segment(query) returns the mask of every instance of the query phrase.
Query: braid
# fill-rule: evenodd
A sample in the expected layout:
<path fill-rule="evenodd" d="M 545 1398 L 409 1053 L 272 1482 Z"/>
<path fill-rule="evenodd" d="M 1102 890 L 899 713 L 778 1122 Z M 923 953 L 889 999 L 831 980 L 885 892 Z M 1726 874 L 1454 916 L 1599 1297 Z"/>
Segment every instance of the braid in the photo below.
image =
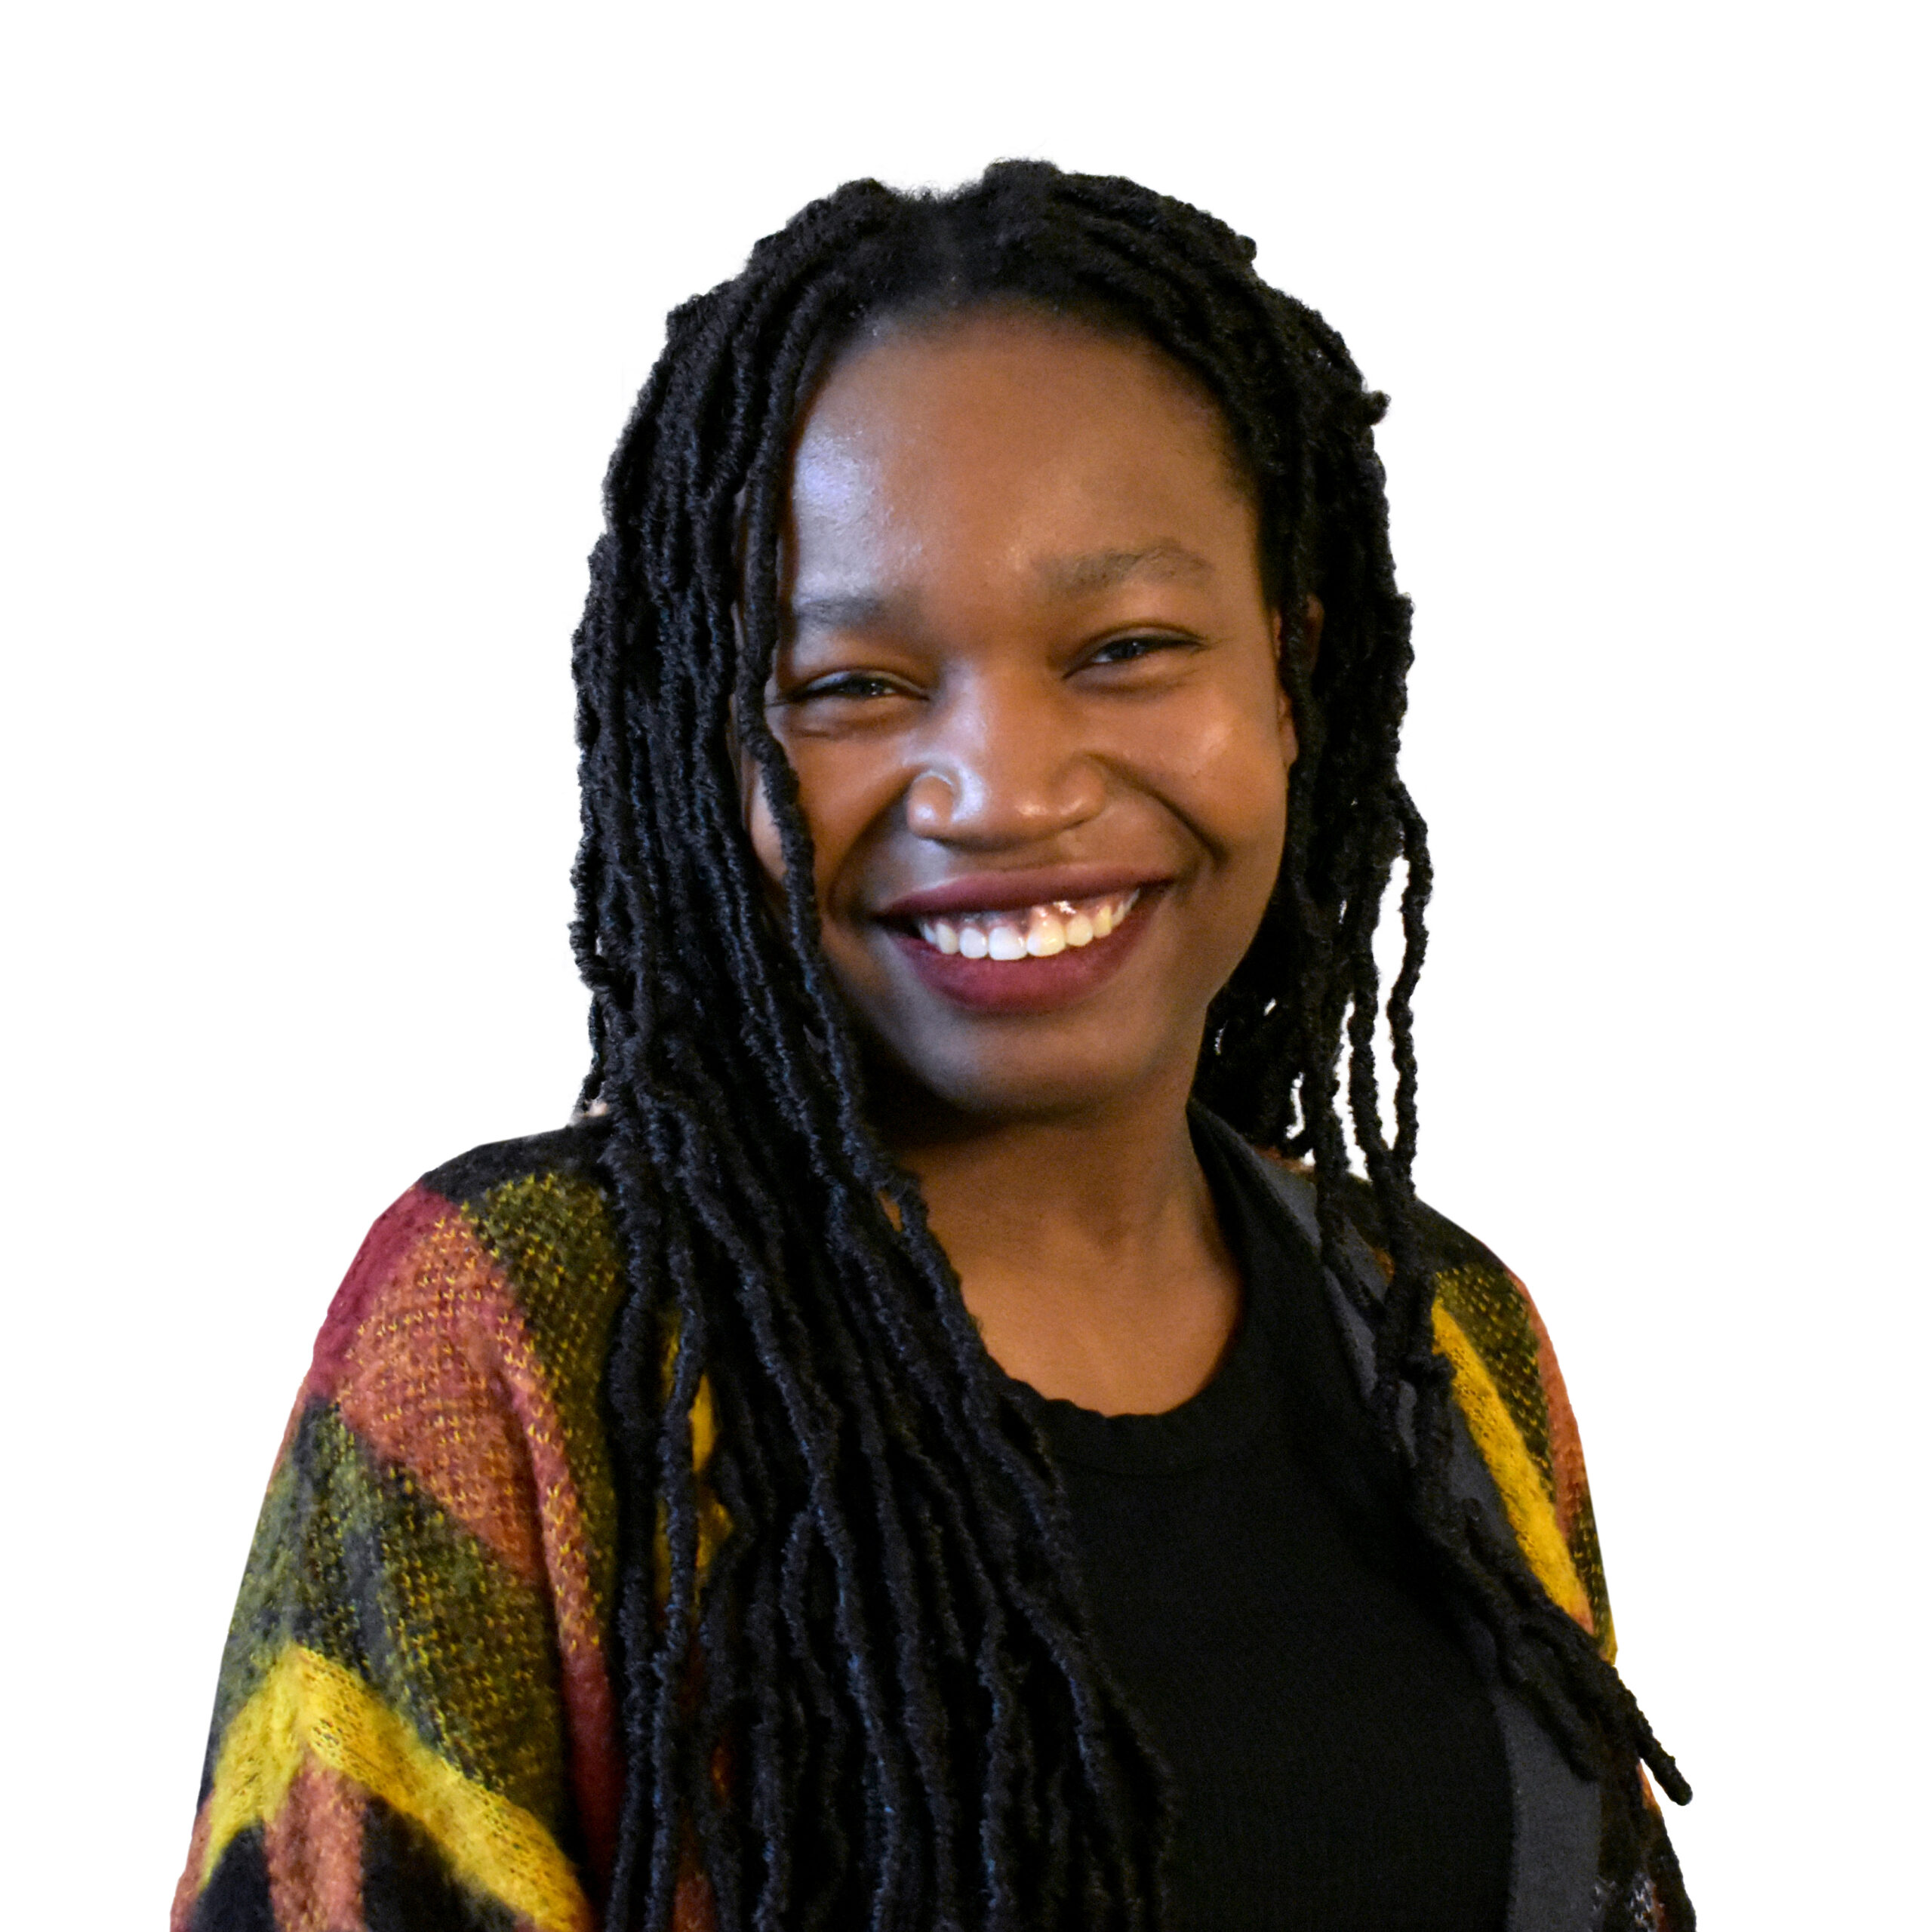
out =
<path fill-rule="evenodd" d="M 681 1875 L 703 1867 L 721 1927 L 1155 1927 L 1165 1786 L 1096 1657 L 1062 1494 L 1042 1441 L 989 1362 L 916 1191 L 866 1124 L 855 1041 L 820 946 L 811 851 L 793 774 L 761 715 L 779 626 L 778 546 L 792 435 L 812 386 L 844 344 L 881 319 L 1018 300 L 1149 340 L 1209 388 L 1257 495 L 1268 595 L 1284 612 L 1322 601 L 1320 652 L 1281 654 L 1300 740 L 1281 879 L 1254 945 L 1211 1011 L 1196 1091 L 1253 1140 L 1315 1158 L 1323 1248 L 1340 1276 L 1348 1145 L 1339 1101 L 1346 1038 L 1349 1116 L 1381 1214 L 1395 1278 L 1378 1311 L 1375 1407 L 1420 1535 L 1495 1635 L 1500 1657 L 1582 1769 L 1604 1779 L 1623 1842 L 1642 1842 L 1637 1761 L 1681 1786 L 1620 1681 L 1506 1547 L 1458 1508 L 1447 1486 L 1450 1414 L 1412 1187 L 1417 1081 L 1410 1012 L 1430 881 L 1424 826 L 1395 773 L 1409 659 L 1408 606 L 1395 588 L 1373 428 L 1383 409 L 1321 319 L 1255 277 L 1251 245 L 1201 213 L 1127 183 L 1008 162 L 944 198 L 851 183 L 759 243 L 740 276 L 680 307 L 606 478 L 606 524 L 574 654 L 584 807 L 572 943 L 592 999 L 590 1066 L 581 1097 L 612 1116 L 605 1156 L 629 1285 L 609 1370 L 613 1442 L 626 1518 L 617 1623 L 629 1775 L 608 1916 L 612 1926 L 666 1932 Z M 1396 1074 L 1393 1141 L 1379 1121 L 1374 1035 L 1383 1014 L 1371 941 L 1398 860 L 1405 957 L 1385 1007 Z M 744 832 L 739 752 L 765 789 L 786 864 L 776 918 Z M 700 1487 L 691 1420 L 703 1387 L 716 1406 L 718 1436 Z M 734 1525 L 706 1571 L 708 1508 Z"/>

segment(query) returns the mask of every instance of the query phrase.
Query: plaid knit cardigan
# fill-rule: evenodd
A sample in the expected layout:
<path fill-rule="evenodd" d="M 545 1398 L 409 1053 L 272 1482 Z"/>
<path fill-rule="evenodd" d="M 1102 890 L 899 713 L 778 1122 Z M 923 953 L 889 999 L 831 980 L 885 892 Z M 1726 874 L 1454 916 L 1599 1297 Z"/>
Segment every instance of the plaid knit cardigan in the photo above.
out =
<path fill-rule="evenodd" d="M 273 1470 L 221 1664 L 199 1806 L 171 1922 L 177 1932 L 595 1932 L 612 1857 L 623 1775 L 611 1647 L 617 1509 L 601 1401 L 607 1351 L 624 1287 L 593 1123 L 478 1150 L 426 1177 L 376 1222 L 328 1314 Z M 1613 1654 L 1611 1620 L 1576 1426 L 1546 1334 L 1525 1291 L 1485 1249 L 1432 1217 L 1438 1257 L 1435 1328 L 1463 1423 L 1460 1485 L 1509 1530 L 1551 1596 Z M 1492 1685 L 1515 1801 L 1509 1932 L 1579 1932 L 1600 1921 L 1597 1789 L 1574 1774 L 1518 1699 Z M 1312 1239 L 1313 1189 L 1306 1174 L 1260 1157 L 1207 1116 L 1204 1124 L 1268 1176 L 1284 1213 Z M 694 1875 L 679 1890 L 678 1932 L 703 1932 L 710 1922 L 706 1887 Z M 701 1471 L 715 1443 L 708 1389 L 700 1390 L 693 1448 Z M 1338 1289 L 1335 1310 L 1366 1374 L 1368 1332 Z M 1354 1263 L 1377 1292 L 1382 1278 L 1365 1244 Z M 706 1544 L 728 1528 L 713 1503 Z"/>

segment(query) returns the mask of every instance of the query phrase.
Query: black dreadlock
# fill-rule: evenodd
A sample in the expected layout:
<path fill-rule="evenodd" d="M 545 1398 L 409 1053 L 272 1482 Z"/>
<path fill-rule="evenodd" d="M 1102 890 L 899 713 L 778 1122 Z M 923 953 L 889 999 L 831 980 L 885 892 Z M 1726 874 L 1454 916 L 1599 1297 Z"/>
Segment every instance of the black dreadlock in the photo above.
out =
<path fill-rule="evenodd" d="M 1252 244 L 1201 212 L 1129 183 L 1010 162 L 943 197 L 850 183 L 758 244 L 739 277 L 682 306 L 611 464 L 589 597 L 574 651 L 584 811 L 573 943 L 592 998 L 592 1063 L 582 1097 L 612 1115 L 607 1158 L 631 1285 L 610 1368 L 614 1444 L 627 1514 L 618 1622 L 629 1774 L 610 1922 L 665 1932 L 680 1876 L 703 1868 L 722 1928 L 869 1925 L 877 1931 L 1156 1927 L 1164 1785 L 1096 1660 L 1057 1481 L 1038 1437 L 1000 1387 L 913 1186 L 864 1119 L 856 1044 L 820 949 L 811 856 L 793 774 L 761 719 L 780 621 L 777 555 L 792 435 L 813 385 L 859 331 L 884 319 L 1017 301 L 1145 337 L 1216 398 L 1258 502 L 1266 585 L 1277 609 L 1324 607 L 1319 655 L 1281 654 L 1300 739 L 1279 884 L 1254 943 L 1211 1011 L 1196 1091 L 1254 1142 L 1314 1159 L 1324 1255 L 1340 1260 L 1349 1154 L 1338 1102 L 1346 1037 L 1349 1112 L 1394 1276 L 1378 1309 L 1377 1414 L 1417 1528 L 1572 1761 L 1604 1786 L 1610 1894 L 1632 1924 L 1658 1833 L 1646 1825 L 1639 1761 L 1688 1796 L 1620 1679 L 1508 1547 L 1456 1504 L 1446 1481 L 1451 1414 L 1410 1177 L 1417 1131 L 1411 998 L 1422 961 L 1430 875 L 1423 825 L 1395 772 L 1410 653 L 1408 604 L 1395 588 L 1374 427 L 1384 410 L 1324 321 L 1255 275 Z M 770 918 L 744 826 L 733 734 L 767 788 L 786 863 L 782 931 Z M 704 1574 L 691 1415 L 703 1377 L 717 1404 L 718 1445 L 704 1476 L 734 1527 Z M 1405 957 L 1383 1007 L 1371 940 L 1398 860 Z M 1395 1068 L 1394 1139 L 1379 1121 L 1374 1035 L 1386 1020 Z M 1666 1849 L 1666 1903 L 1690 1924 Z"/>

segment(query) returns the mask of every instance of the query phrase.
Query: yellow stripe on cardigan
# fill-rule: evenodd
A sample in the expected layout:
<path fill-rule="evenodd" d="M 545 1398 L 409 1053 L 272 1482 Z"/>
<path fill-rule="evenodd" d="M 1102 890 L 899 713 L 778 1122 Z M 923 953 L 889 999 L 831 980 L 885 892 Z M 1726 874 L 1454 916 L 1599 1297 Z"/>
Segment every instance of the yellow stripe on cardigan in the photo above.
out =
<path fill-rule="evenodd" d="M 589 1932 L 593 1919 L 574 1868 L 536 1817 L 467 1777 L 426 1745 L 410 1723 L 384 1705 L 371 1687 L 340 1666 L 302 1646 L 290 1645 L 229 1727 L 219 1755 L 210 1802 L 210 1831 L 202 1884 L 213 1875 L 222 1854 L 236 1834 L 276 1816 L 305 1758 L 310 1756 L 362 1787 L 424 1831 L 463 1881 L 504 1905 L 540 1932 Z"/>
<path fill-rule="evenodd" d="M 700 1374 L 689 1413 L 697 1506 L 696 1563 L 697 1580 L 700 1589 L 714 1557 L 734 1527 L 730 1516 L 703 1477 L 718 1441 L 715 1403 L 709 1375 Z M 654 1548 L 657 1600 L 661 1609 L 669 1601 L 671 1563 L 668 1508 L 661 1497 L 657 1503 Z M 667 1403 L 672 1394 L 679 1344 L 677 1319 L 674 1314 L 664 1345 L 661 1367 L 662 1394 Z"/>
<path fill-rule="evenodd" d="M 1586 1629 L 1596 1634 L 1588 1598 L 1556 1518 L 1555 1506 L 1494 1379 L 1464 1331 L 1438 1300 L 1432 1313 L 1437 1350 L 1451 1364 L 1453 1394 L 1496 1486 L 1512 1531 L 1530 1567 L 1555 1603 Z"/>

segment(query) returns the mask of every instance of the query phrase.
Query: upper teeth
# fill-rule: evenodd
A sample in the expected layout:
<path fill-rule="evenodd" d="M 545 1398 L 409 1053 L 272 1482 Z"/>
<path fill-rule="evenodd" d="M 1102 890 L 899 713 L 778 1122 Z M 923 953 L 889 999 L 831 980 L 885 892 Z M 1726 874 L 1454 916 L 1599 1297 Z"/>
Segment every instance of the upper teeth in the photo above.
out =
<path fill-rule="evenodd" d="M 1124 893 L 1076 902 L 1060 900 L 1020 909 L 980 912 L 918 921 L 919 936 L 941 953 L 998 961 L 1051 957 L 1069 947 L 1078 948 L 1109 936 L 1127 915 L 1140 895 L 1140 888 Z"/>

